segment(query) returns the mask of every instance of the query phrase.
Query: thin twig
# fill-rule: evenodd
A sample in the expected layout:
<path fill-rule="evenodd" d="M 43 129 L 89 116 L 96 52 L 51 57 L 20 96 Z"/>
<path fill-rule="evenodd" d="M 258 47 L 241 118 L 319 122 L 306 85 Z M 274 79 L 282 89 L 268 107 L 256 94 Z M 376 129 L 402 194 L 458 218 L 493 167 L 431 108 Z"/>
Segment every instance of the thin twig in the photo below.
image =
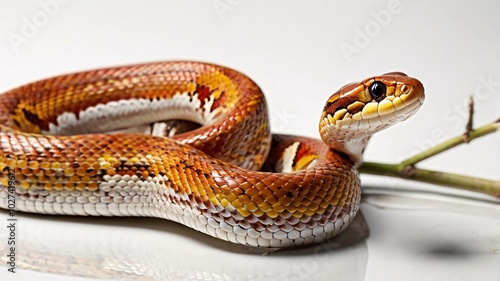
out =
<path fill-rule="evenodd" d="M 478 192 L 486 194 L 500 198 L 500 180 L 491 180 L 431 170 L 422 169 L 415 167 L 415 164 L 452 148 L 500 130 L 500 118 L 498 120 L 476 129 L 468 131 L 468 136 L 466 139 L 463 135 L 452 138 L 446 141 L 407 159 L 398 164 L 389 164 L 369 162 L 364 162 L 358 170 L 362 173 L 389 176 L 446 186 Z"/>
<path fill-rule="evenodd" d="M 444 172 L 421 169 L 411 166 L 402 173 L 399 169 L 399 164 L 386 164 L 370 162 L 364 162 L 359 169 L 361 173 L 377 175 L 382 175 L 428 183 L 472 191 L 482 193 L 500 198 L 500 181 L 491 180 L 467 176 Z"/>
<path fill-rule="evenodd" d="M 465 142 L 465 143 L 469 143 L 470 139 L 470 133 L 473 129 L 473 125 L 474 107 L 474 103 L 473 96 L 470 96 L 468 106 L 469 104 L 469 114 L 468 121 L 466 125 L 466 129 L 464 135 L 463 135 Z"/>
<path fill-rule="evenodd" d="M 488 124 L 476 129 L 470 131 L 468 135 L 468 142 L 466 140 L 463 135 L 454 137 L 435 146 L 405 160 L 399 165 L 401 170 L 408 166 L 412 166 L 419 162 L 420 162 L 433 156 L 455 147 L 459 145 L 464 144 L 476 139 L 495 132 L 500 129 L 500 119 L 496 121 Z"/>

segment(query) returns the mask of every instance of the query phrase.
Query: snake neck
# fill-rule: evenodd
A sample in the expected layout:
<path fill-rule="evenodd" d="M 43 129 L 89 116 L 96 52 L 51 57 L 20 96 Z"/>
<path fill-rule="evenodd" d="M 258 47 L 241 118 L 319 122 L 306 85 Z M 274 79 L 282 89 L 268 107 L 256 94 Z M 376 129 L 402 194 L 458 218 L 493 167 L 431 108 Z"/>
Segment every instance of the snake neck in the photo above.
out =
<path fill-rule="evenodd" d="M 363 138 L 357 138 L 349 140 L 338 140 L 330 142 L 329 145 L 331 148 L 346 155 L 353 163 L 355 167 L 359 167 L 363 160 L 363 153 L 370 137 L 365 137 Z"/>

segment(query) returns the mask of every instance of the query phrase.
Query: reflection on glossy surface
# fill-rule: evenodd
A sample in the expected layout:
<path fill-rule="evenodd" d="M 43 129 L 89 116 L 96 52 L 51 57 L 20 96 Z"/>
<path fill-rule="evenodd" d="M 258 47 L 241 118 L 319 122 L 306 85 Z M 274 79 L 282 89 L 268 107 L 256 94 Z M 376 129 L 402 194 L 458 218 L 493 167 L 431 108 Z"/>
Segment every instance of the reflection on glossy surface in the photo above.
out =
<path fill-rule="evenodd" d="M 389 188 L 365 185 L 362 208 L 370 227 L 370 237 L 367 241 L 370 254 L 370 261 L 367 267 L 367 275 L 370 280 L 486 280 L 498 281 L 500 277 L 500 253 L 500 200 L 442 188 L 435 186 L 424 186 L 418 189 L 405 185 Z"/>
<path fill-rule="evenodd" d="M 490 196 L 463 191 L 450 189 L 446 189 L 440 190 L 439 187 L 433 187 L 433 191 L 415 189 L 409 188 L 405 190 L 390 190 L 386 188 L 380 188 L 373 186 L 364 188 L 362 202 L 381 208 L 387 208 L 403 210 L 426 210 L 447 211 L 458 214 L 475 215 L 483 217 L 500 218 L 500 200 Z"/>
<path fill-rule="evenodd" d="M 293 280 L 321 280 L 328 279 L 332 276 L 342 276 L 350 280 L 364 280 L 368 255 L 365 239 L 368 235 L 367 225 L 362 215 L 358 215 L 345 232 L 333 239 L 324 243 L 304 248 L 274 251 L 267 249 L 250 248 L 218 240 L 196 232 L 178 224 L 163 220 L 150 218 L 117 218 L 71 217 L 48 216 L 17 213 L 18 222 L 17 243 L 17 269 L 72 276 L 90 277 L 99 280 L 115 279 L 126 280 Z M 0 279 L 25 277 L 31 272 L 27 271 L 12 275 L 5 268 L 1 268 Z M 0 243 L 0 252 L 5 253 L 7 249 L 6 243 Z M 1 232 L 1 241 L 7 241 L 6 233 Z M 7 259 L 3 254 L 0 259 L 3 267 Z M 0 215 L 6 218 L 8 213 L 2 211 Z M 49 280 L 52 276 L 41 274 Z"/>

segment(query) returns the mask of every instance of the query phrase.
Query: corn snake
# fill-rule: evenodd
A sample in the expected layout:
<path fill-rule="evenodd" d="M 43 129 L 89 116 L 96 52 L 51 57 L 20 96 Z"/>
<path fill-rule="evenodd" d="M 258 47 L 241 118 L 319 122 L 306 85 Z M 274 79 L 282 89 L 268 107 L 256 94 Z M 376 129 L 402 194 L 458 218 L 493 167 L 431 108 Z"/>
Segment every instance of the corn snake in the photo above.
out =
<path fill-rule="evenodd" d="M 266 103 L 262 91 L 251 79 L 237 71 L 217 65 L 195 62 L 161 62 L 110 68 L 64 75 L 28 84 L 0 95 L 0 168 L 3 172 L 0 185 L 0 198 L 12 193 L 8 188 L 7 168 L 15 171 L 17 210 L 44 214 L 110 216 L 151 216 L 169 219 L 223 240 L 258 247 L 290 247 L 322 242 L 345 229 L 358 211 L 360 199 L 360 180 L 356 168 L 361 162 L 363 149 L 372 134 L 407 118 L 416 112 L 424 100 L 423 86 L 418 80 L 396 72 L 370 78 L 344 86 L 327 100 L 320 121 L 320 133 L 324 142 L 310 138 L 270 134 Z M 186 120 L 201 124 L 200 128 L 168 138 L 170 119 Z M 0 207 L 7 208 L 5 200 L 1 200 Z"/>

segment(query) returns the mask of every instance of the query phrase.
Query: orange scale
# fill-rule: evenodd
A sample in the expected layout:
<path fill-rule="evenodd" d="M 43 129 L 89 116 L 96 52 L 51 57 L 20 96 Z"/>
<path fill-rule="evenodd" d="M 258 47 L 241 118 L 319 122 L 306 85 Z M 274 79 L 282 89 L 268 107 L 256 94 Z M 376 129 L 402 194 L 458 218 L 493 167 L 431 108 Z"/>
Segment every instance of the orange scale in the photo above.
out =
<path fill-rule="evenodd" d="M 282 197 L 284 198 L 281 198 L 279 202 L 282 204 L 280 205 L 287 206 L 291 205 L 292 201 L 293 202 L 292 198 L 286 197 Z"/>
<path fill-rule="evenodd" d="M 86 186 L 87 186 L 85 182 L 78 182 L 75 186 L 76 189 L 80 191 L 81 191 L 85 190 Z"/>
<path fill-rule="evenodd" d="M 257 217 L 262 217 L 260 216 L 264 215 L 264 211 L 263 211 L 259 209 L 255 209 L 257 210 L 253 211 L 253 215 Z"/>
<path fill-rule="evenodd" d="M 64 172 L 65 176 L 70 177 L 74 175 L 75 173 L 74 169 L 70 167 L 69 167 L 65 169 L 64 168 Z"/>
<path fill-rule="evenodd" d="M 6 162 L 7 166 L 11 168 L 12 169 L 18 168 L 17 167 L 17 161 L 14 159 L 8 159 Z"/>
<path fill-rule="evenodd" d="M 98 183 L 94 181 L 89 181 L 87 185 L 89 190 L 94 191 L 98 189 Z"/>
<path fill-rule="evenodd" d="M 43 162 L 40 164 L 40 168 L 44 170 L 47 170 L 51 168 L 51 164 L 48 162 Z"/>
<path fill-rule="evenodd" d="M 346 201 L 350 194 L 351 193 L 345 192 L 341 198 L 339 199 Z"/>
<path fill-rule="evenodd" d="M 258 206 L 253 202 L 247 202 L 249 203 L 245 204 L 246 208 L 251 212 L 255 212 L 258 208 Z"/>
<path fill-rule="evenodd" d="M 314 211 L 318 210 L 319 206 L 319 205 L 315 203 L 310 203 L 312 204 L 308 205 L 308 209 Z"/>
<path fill-rule="evenodd" d="M 70 181 L 73 183 L 81 182 L 80 181 L 81 178 L 79 176 L 75 175 L 74 175 L 70 177 Z"/>
<path fill-rule="evenodd" d="M 74 184 L 70 182 L 66 182 L 64 185 L 64 187 L 65 189 L 70 191 L 74 190 Z"/>
<path fill-rule="evenodd" d="M 304 205 L 301 205 L 297 207 L 297 211 L 302 212 L 300 213 L 305 213 L 308 209 L 308 207 Z"/>
<path fill-rule="evenodd" d="M 292 205 L 288 205 L 290 206 L 286 206 L 285 210 L 291 213 L 295 212 L 297 211 L 297 207 Z"/>
<path fill-rule="evenodd" d="M 274 218 L 278 217 L 279 213 L 280 212 L 276 212 L 278 211 L 271 209 L 273 210 L 270 210 L 266 213 L 268 217 L 273 218 Z"/>
<path fill-rule="evenodd" d="M 39 176 L 43 176 L 45 174 L 43 170 L 39 169 L 36 169 L 32 170 L 33 175 Z"/>
<path fill-rule="evenodd" d="M 262 210 L 263 212 L 267 212 L 271 210 L 271 205 L 270 205 L 266 202 L 261 202 L 263 203 L 258 203 L 258 205 L 261 211 Z"/>
<path fill-rule="evenodd" d="M 274 197 L 274 196 L 273 192 L 269 189 L 264 189 L 259 192 L 261 196 L 265 198 Z"/>
<path fill-rule="evenodd" d="M 307 194 L 306 193 L 305 198 L 306 198 L 310 201 L 312 201 L 317 195 L 315 192 L 311 192 Z"/>
<path fill-rule="evenodd" d="M 302 205 L 302 198 L 297 199 L 296 197 L 295 200 L 291 202 L 291 206 L 292 205 L 296 207 L 298 207 Z"/>
<path fill-rule="evenodd" d="M 300 211 L 296 210 L 292 212 L 292 216 L 296 218 L 302 218 L 304 215 L 304 213 Z"/>
<path fill-rule="evenodd" d="M 19 168 L 23 169 L 27 167 L 27 161 L 23 160 L 18 160 L 17 163 L 17 168 Z"/>
<path fill-rule="evenodd" d="M 333 195 L 329 194 L 323 197 L 323 201 L 325 201 L 330 202 L 333 197 Z"/>
<path fill-rule="evenodd" d="M 24 176 L 30 176 L 34 174 L 32 172 L 29 168 L 25 167 L 27 168 L 23 168 L 22 167 L 21 172 Z"/>
<path fill-rule="evenodd" d="M 247 204 L 252 201 L 251 200 L 251 199 L 249 195 L 245 194 L 241 195 L 239 195 L 237 200 L 241 201 L 243 204 Z"/>
<path fill-rule="evenodd" d="M 322 198 L 326 196 L 327 195 L 327 191 L 323 190 L 321 190 L 316 193 L 318 197 Z"/>
<path fill-rule="evenodd" d="M 315 196 L 315 197 L 311 199 L 311 202 L 318 204 L 320 204 L 324 199 L 324 198 L 319 196 Z"/>
<path fill-rule="evenodd" d="M 55 174 L 56 173 L 52 170 L 46 170 L 48 171 L 43 171 L 45 172 L 44 175 L 46 177 L 50 178 L 54 176 Z"/>
<path fill-rule="evenodd" d="M 30 186 L 29 182 L 25 181 L 20 181 L 19 186 L 24 189 L 26 190 L 30 188 Z"/>
<path fill-rule="evenodd" d="M 328 208 L 326 207 L 330 206 L 330 204 L 328 200 L 326 200 L 322 201 L 319 205 L 319 207 L 324 208 Z"/>
<path fill-rule="evenodd" d="M 237 208 L 238 213 L 242 215 L 243 217 L 247 217 L 251 215 L 252 213 L 248 211 L 245 207 L 240 207 L 242 208 Z"/>
<path fill-rule="evenodd" d="M 87 183 L 91 181 L 92 179 L 88 176 L 84 176 L 82 177 L 80 182 L 85 183 Z"/>
<path fill-rule="evenodd" d="M 231 202 L 235 200 L 237 200 L 237 195 L 231 192 L 231 193 L 226 194 L 226 198 Z"/>
<path fill-rule="evenodd" d="M 257 189 L 253 188 L 248 188 L 250 189 L 246 189 L 245 192 L 248 196 L 253 197 L 258 195 L 259 193 L 259 191 Z"/>
<path fill-rule="evenodd" d="M 59 162 L 53 162 L 51 165 L 51 169 L 53 170 L 57 170 L 61 169 L 61 163 Z"/>
<path fill-rule="evenodd" d="M 53 189 L 59 190 L 63 190 L 64 188 L 63 182 L 62 184 L 61 182 L 56 182 L 53 187 L 55 188 Z"/>
<path fill-rule="evenodd" d="M 307 216 L 312 216 L 316 214 L 316 212 L 314 210 L 308 209 L 303 213 Z"/>
<path fill-rule="evenodd" d="M 37 178 L 38 182 L 47 182 L 49 181 L 48 177 L 44 174 L 42 175 L 38 175 Z"/>
<path fill-rule="evenodd" d="M 273 195 L 277 198 L 285 198 L 288 193 L 288 191 L 281 189 L 283 190 L 278 190 L 273 192 Z"/>
<path fill-rule="evenodd" d="M 257 204 L 261 204 L 265 202 L 265 200 L 262 196 L 258 195 L 254 197 L 253 196 L 252 201 L 255 202 Z"/>
<path fill-rule="evenodd" d="M 28 167 L 33 170 L 36 169 L 40 168 L 39 167 L 39 165 L 40 163 L 36 161 L 32 161 L 28 162 Z"/>
<path fill-rule="evenodd" d="M 75 174 L 81 177 L 86 175 L 87 174 L 86 169 L 80 166 L 80 167 L 77 168 L 75 172 Z"/>
<path fill-rule="evenodd" d="M 116 170 L 114 169 L 107 169 L 106 172 L 107 175 L 112 176 L 116 175 Z"/>
<path fill-rule="evenodd" d="M 313 205 L 313 202 L 309 200 L 302 200 L 302 205 L 309 207 L 312 203 Z"/>
<path fill-rule="evenodd" d="M 321 215 L 322 215 L 326 212 L 326 208 L 317 208 L 319 209 L 315 210 L 315 213 Z"/>
<path fill-rule="evenodd" d="M 47 182 L 43 184 L 43 188 L 46 190 L 52 190 L 53 188 L 53 184 L 51 182 Z"/>
<path fill-rule="evenodd" d="M 87 162 L 85 162 L 87 161 L 83 162 L 80 164 L 80 168 L 86 170 L 92 166 Z"/>
<path fill-rule="evenodd" d="M 272 196 L 265 198 L 266 202 L 267 202 L 272 205 L 276 204 L 280 202 L 275 196 Z"/>
<path fill-rule="evenodd" d="M 237 209 L 242 207 L 243 206 L 242 202 L 238 199 L 234 199 L 236 200 L 229 200 L 233 206 L 234 207 Z"/>
<path fill-rule="evenodd" d="M 279 212 L 283 212 L 285 209 L 285 207 L 279 203 L 274 203 L 276 204 L 272 204 L 271 207 L 274 211 Z"/>

